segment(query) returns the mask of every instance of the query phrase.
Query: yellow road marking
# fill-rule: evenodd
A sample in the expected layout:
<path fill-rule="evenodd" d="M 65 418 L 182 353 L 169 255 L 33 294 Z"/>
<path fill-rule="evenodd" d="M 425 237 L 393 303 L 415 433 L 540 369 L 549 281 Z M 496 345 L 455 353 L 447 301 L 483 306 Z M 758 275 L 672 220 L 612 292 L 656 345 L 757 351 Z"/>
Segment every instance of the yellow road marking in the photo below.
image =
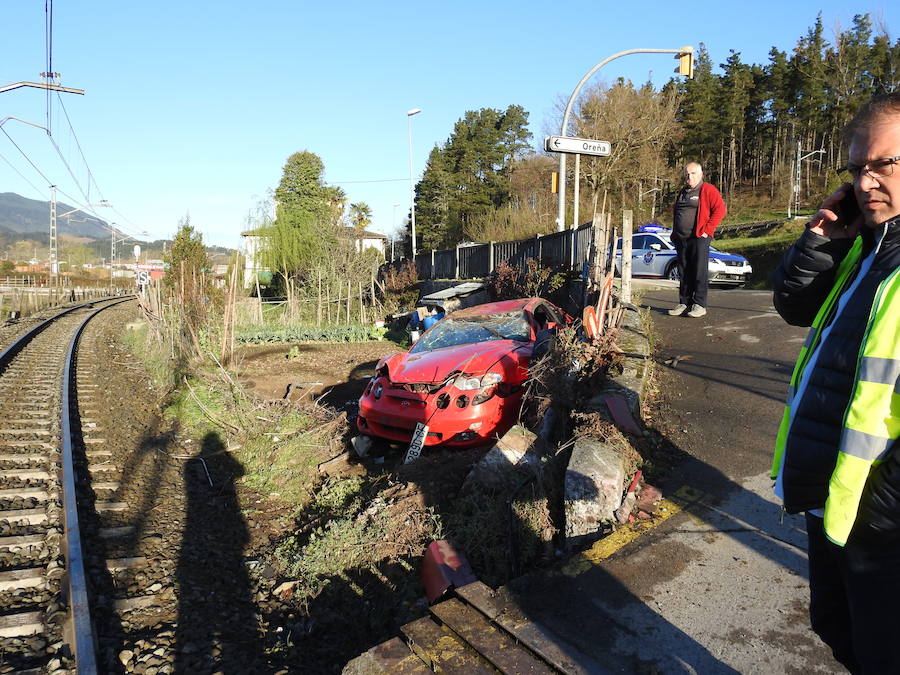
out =
<path fill-rule="evenodd" d="M 624 525 L 611 534 L 596 542 L 588 549 L 573 557 L 560 571 L 567 576 L 574 577 L 584 573 L 645 533 L 656 527 L 702 498 L 704 493 L 688 486 L 682 486 L 673 494 L 671 499 L 662 499 L 651 520 L 635 520 Z"/>

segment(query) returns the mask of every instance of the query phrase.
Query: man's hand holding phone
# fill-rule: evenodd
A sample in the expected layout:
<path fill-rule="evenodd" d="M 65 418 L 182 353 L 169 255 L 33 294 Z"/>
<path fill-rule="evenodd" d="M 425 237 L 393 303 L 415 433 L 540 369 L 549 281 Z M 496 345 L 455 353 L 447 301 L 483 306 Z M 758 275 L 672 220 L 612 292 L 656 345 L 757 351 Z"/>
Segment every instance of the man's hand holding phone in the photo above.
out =
<path fill-rule="evenodd" d="M 853 187 L 850 183 L 844 183 L 834 193 L 824 200 L 820 208 L 812 218 L 807 227 L 815 233 L 832 239 L 856 237 L 862 224 L 862 217 Z"/>

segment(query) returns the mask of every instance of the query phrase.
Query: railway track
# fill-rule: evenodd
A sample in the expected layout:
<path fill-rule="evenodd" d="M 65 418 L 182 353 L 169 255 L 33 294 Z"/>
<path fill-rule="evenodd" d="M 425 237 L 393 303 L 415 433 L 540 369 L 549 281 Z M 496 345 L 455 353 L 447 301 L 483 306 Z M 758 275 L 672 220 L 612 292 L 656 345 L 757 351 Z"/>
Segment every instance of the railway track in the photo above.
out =
<path fill-rule="evenodd" d="M 70 308 L 38 324 L 9 343 L 0 353 L 0 673 L 97 672 L 96 645 L 91 614 L 91 596 L 84 563 L 84 544 L 79 523 L 86 481 L 84 467 L 94 451 L 81 431 L 91 394 L 83 381 L 76 386 L 78 339 L 87 322 L 99 311 L 124 301 L 116 298 Z M 91 505 L 94 510 L 117 509 L 116 503 L 98 499 Z M 94 490 L 106 487 L 95 483 Z"/>

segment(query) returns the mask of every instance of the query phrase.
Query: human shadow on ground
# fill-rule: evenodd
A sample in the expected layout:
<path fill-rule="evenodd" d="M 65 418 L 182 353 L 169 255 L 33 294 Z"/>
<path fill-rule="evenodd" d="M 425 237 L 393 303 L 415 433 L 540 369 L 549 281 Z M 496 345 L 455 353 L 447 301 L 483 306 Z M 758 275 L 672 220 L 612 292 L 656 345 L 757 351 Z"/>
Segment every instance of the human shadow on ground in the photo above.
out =
<path fill-rule="evenodd" d="M 175 667 L 176 673 L 211 673 L 225 669 L 232 672 L 269 673 L 259 639 L 250 582 L 244 562 L 244 550 L 248 540 L 247 528 L 235 492 L 235 480 L 243 475 L 243 466 L 225 451 L 225 446 L 218 434 L 209 432 L 202 440 L 200 450 L 196 457 L 184 463 L 184 477 L 187 500 L 180 554 L 176 569 L 178 620 L 175 638 L 177 653 Z"/>

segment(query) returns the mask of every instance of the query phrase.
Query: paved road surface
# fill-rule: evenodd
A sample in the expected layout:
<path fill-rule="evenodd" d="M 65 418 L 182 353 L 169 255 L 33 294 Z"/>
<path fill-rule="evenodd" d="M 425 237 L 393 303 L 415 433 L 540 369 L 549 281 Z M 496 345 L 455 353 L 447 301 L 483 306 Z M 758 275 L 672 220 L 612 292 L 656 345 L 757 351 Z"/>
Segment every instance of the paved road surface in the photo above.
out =
<path fill-rule="evenodd" d="M 586 553 L 555 576 L 519 580 L 506 589 L 528 613 L 613 673 L 814 673 L 844 672 L 808 628 L 805 535 L 801 516 L 784 516 L 772 497 L 769 476 L 772 446 L 792 365 L 807 331 L 785 325 L 772 307 L 770 292 L 711 290 L 709 314 L 701 319 L 669 317 L 664 311 L 677 304 L 677 294 L 672 288 L 644 290 L 642 304 L 652 311 L 661 358 L 674 360 L 661 368 L 669 411 L 660 428 L 687 454 L 662 487 L 668 496 L 681 484 L 693 488 L 694 504 L 604 560 Z"/>

